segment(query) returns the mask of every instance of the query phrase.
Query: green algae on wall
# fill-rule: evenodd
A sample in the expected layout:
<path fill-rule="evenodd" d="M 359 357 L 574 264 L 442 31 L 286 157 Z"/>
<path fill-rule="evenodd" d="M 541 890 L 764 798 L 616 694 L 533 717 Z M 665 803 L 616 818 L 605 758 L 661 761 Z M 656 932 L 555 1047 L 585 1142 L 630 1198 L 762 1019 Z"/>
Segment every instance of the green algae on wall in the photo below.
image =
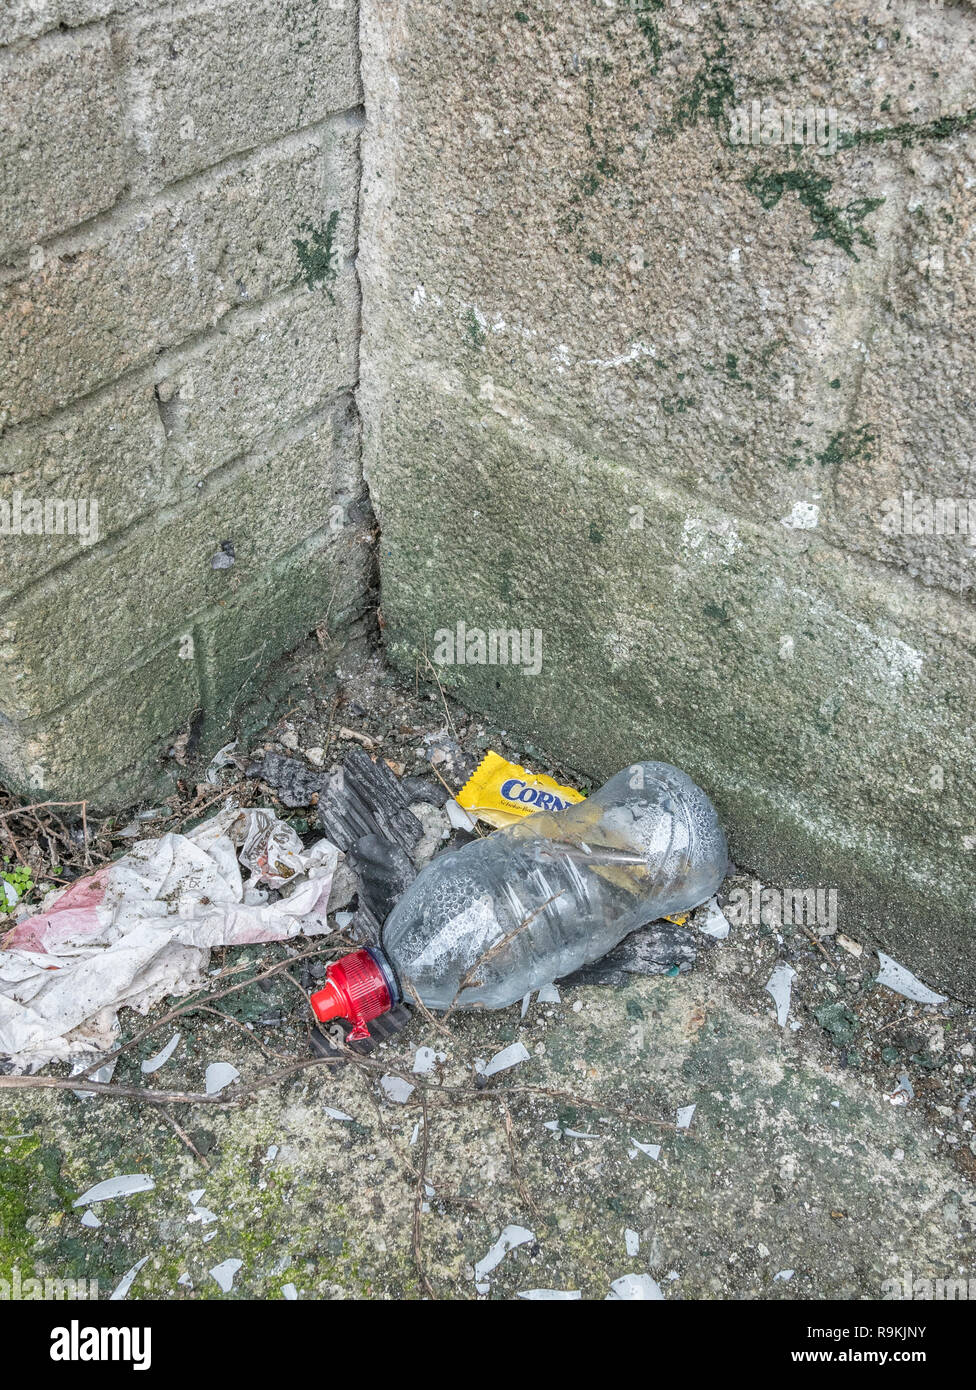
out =
<path fill-rule="evenodd" d="M 844 208 L 830 203 L 826 196 L 832 186 L 832 181 L 824 175 L 797 168 L 768 174 L 755 169 L 745 181 L 746 187 L 767 210 L 775 207 L 786 192 L 796 192 L 800 202 L 807 210 L 815 229 L 813 240 L 829 239 L 855 260 L 859 259 L 853 248 L 855 243 L 873 249 L 876 245 L 874 238 L 861 224 L 866 216 L 884 203 L 884 197 L 852 199 Z"/>
<path fill-rule="evenodd" d="M 311 290 L 318 285 L 328 286 L 335 280 L 338 268 L 337 263 L 336 234 L 340 213 L 336 209 L 330 216 L 324 228 L 316 229 L 306 223 L 303 228 L 311 235 L 309 241 L 294 237 L 293 242 L 306 283 Z"/>

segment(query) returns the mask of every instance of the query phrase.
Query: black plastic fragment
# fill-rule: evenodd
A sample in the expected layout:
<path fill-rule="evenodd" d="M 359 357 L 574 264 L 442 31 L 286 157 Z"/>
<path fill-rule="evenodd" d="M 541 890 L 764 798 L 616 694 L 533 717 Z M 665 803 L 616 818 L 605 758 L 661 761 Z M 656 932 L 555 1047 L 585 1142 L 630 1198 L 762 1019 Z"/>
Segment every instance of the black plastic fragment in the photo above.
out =
<path fill-rule="evenodd" d="M 376 836 L 383 840 L 391 841 L 407 854 L 411 854 L 423 835 L 423 826 L 410 810 L 399 782 L 382 759 L 373 762 L 365 750 L 356 748 L 346 756 L 343 767 L 329 777 L 327 793 L 320 795 L 318 806 L 318 822 L 331 841 L 344 851 L 366 836 Z"/>
<path fill-rule="evenodd" d="M 444 806 L 449 798 L 449 793 L 445 787 L 433 780 L 420 776 L 407 776 L 402 779 L 400 785 L 407 803 L 423 802 L 434 805 L 440 808 Z"/>
<path fill-rule="evenodd" d="M 693 933 L 672 923 L 660 921 L 631 933 L 609 954 L 563 978 L 560 982 L 569 985 L 605 985 L 620 986 L 627 983 L 628 976 L 665 974 L 677 967 L 682 973 L 694 967 L 697 956 L 697 943 Z"/>
<path fill-rule="evenodd" d="M 378 834 L 368 834 L 355 841 L 346 851 L 346 861 L 356 875 L 360 890 L 360 901 L 380 923 L 384 922 L 399 899 L 417 876 L 417 871 L 407 853 L 396 844 Z"/>
<path fill-rule="evenodd" d="M 388 1012 L 370 1021 L 368 1025 L 370 1038 L 347 1042 L 347 1035 L 353 1025 L 345 1020 L 336 1020 L 326 1028 L 320 1026 L 311 1031 L 311 1044 L 313 1052 L 320 1056 L 341 1056 L 344 1049 L 339 1040 L 348 1050 L 361 1055 L 367 1055 L 376 1049 L 377 1045 L 394 1037 L 411 1021 L 412 1015 L 410 1008 L 403 1003 Z"/>
<path fill-rule="evenodd" d="M 308 806 L 316 794 L 320 797 L 328 793 L 330 779 L 329 774 L 315 771 L 302 760 L 270 751 L 259 760 L 249 765 L 245 772 L 247 777 L 260 779 L 273 789 L 283 805 L 292 810 Z"/>

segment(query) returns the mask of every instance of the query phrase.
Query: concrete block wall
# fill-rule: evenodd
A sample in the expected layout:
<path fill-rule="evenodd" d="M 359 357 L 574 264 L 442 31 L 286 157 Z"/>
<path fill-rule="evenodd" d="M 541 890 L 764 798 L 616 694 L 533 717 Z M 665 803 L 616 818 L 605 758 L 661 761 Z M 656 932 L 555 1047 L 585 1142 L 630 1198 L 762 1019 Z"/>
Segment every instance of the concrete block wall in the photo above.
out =
<path fill-rule="evenodd" d="M 639 756 L 676 761 L 705 785 L 719 806 L 737 861 L 780 884 L 837 888 L 842 929 L 895 950 L 927 979 L 973 994 L 976 911 L 976 585 L 976 12 L 968 0 L 931 6 L 923 0 L 595 0 L 557 6 L 549 0 L 363 0 L 361 30 L 366 108 L 362 208 L 364 466 L 382 531 L 383 608 L 390 653 L 410 670 L 424 651 L 463 698 L 601 779 Z M 463 665 L 444 637 L 473 629 L 539 633 L 543 668 L 484 663 L 475 641 Z M 838 140 L 785 145 L 770 114 L 813 108 Z M 940 499 L 970 506 L 973 526 L 925 530 L 925 507 Z M 917 526 L 892 508 L 907 492 L 923 502 Z M 757 105 L 762 120 L 743 142 L 734 122 Z"/>
<path fill-rule="evenodd" d="M 108 800 L 137 795 L 151 783 L 166 745 L 191 725 L 204 750 L 226 737 L 237 710 L 260 690 L 279 658 L 325 619 L 338 635 L 363 611 L 370 561 L 356 405 L 360 300 L 356 266 L 362 106 L 355 0 L 261 0 L 245 8 L 218 0 L 161 5 L 145 0 L 13 0 L 0 18 L 0 766 L 4 782 L 27 793 Z M 226 540 L 233 545 L 233 566 L 211 567 Z"/>

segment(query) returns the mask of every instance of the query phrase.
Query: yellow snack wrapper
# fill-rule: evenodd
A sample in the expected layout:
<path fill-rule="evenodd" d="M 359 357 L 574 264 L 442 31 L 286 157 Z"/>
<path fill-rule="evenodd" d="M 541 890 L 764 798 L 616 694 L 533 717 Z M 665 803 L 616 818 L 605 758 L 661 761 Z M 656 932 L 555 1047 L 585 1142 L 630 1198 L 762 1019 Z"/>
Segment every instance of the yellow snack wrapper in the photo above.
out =
<path fill-rule="evenodd" d="M 509 762 L 494 752 L 488 752 L 455 799 L 461 807 L 497 828 L 503 828 L 539 810 L 558 811 L 586 799 L 579 791 L 561 785 L 547 775 L 531 773 L 523 767 Z"/>

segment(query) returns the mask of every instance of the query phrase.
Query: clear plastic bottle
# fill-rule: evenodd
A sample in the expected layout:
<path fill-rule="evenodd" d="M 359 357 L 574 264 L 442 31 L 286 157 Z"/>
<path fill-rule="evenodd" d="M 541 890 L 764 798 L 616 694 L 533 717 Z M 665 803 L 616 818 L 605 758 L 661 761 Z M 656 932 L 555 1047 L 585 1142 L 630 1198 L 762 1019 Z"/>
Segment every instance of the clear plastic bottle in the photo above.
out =
<path fill-rule="evenodd" d="M 365 1037 L 367 1021 L 415 994 L 428 1008 L 471 1007 L 500 1008 L 606 954 L 633 930 L 661 917 L 690 909 L 712 896 L 725 877 L 728 861 L 726 841 L 710 801 L 685 773 L 667 763 L 641 762 L 624 769 L 588 799 L 561 812 L 540 811 L 512 826 L 433 859 L 402 898 L 383 927 L 381 947 L 355 952 L 330 966 L 325 986 L 311 1000 L 318 1018 L 348 1017 L 354 1021 L 353 1036 Z"/>

